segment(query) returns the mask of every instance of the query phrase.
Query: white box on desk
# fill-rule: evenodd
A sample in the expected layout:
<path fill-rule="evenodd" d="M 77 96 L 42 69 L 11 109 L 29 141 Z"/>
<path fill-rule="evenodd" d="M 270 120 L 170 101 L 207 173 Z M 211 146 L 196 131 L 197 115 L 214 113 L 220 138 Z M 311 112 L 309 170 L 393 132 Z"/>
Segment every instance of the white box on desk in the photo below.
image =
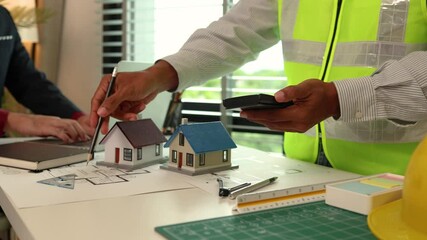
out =
<path fill-rule="evenodd" d="M 384 204 L 401 198 L 404 176 L 388 173 L 384 173 L 341 182 L 332 184 L 326 185 L 326 193 L 325 200 L 326 204 L 362 214 L 367 215 L 375 208 Z"/>

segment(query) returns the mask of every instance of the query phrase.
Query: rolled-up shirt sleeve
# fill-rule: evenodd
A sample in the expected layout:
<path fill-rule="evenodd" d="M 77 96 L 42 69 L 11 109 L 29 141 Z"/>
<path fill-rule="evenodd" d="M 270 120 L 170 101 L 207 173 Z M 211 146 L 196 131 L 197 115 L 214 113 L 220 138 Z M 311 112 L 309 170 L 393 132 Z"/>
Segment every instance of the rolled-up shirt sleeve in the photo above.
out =
<path fill-rule="evenodd" d="M 349 122 L 364 121 L 368 121 L 380 119 L 387 119 L 392 121 L 397 124 L 410 124 L 418 121 L 427 119 L 427 51 L 417 51 L 409 54 L 405 57 L 399 60 L 388 61 L 370 76 L 360 78 L 346 79 L 334 82 L 337 89 L 340 105 L 341 115 L 338 120 Z"/>
<path fill-rule="evenodd" d="M 229 12 L 218 20 L 211 23 L 208 27 L 195 31 L 177 53 L 172 55 L 167 56 L 161 59 L 172 65 L 178 74 L 179 84 L 177 91 L 180 91 L 188 87 L 201 84 L 207 80 L 222 76 L 231 72 L 237 69 L 244 64 L 257 58 L 260 52 L 276 44 L 280 40 L 277 21 L 277 0 L 246 0 L 238 2 Z"/>

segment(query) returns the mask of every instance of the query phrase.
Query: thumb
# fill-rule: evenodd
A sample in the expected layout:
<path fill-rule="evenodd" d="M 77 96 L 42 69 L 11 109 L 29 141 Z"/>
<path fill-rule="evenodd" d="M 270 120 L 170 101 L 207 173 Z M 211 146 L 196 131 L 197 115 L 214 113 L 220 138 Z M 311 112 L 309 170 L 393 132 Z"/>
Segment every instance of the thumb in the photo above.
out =
<path fill-rule="evenodd" d="M 111 96 L 107 97 L 101 105 L 97 112 L 97 114 L 101 117 L 105 117 L 109 116 L 117 109 L 121 102 L 122 101 L 118 98 L 116 94 L 112 94 Z"/>
<path fill-rule="evenodd" d="M 298 85 L 294 86 L 289 86 L 282 89 L 275 93 L 274 95 L 277 102 L 285 102 L 292 101 L 296 99 L 303 98 L 308 93 L 303 88 Z"/>

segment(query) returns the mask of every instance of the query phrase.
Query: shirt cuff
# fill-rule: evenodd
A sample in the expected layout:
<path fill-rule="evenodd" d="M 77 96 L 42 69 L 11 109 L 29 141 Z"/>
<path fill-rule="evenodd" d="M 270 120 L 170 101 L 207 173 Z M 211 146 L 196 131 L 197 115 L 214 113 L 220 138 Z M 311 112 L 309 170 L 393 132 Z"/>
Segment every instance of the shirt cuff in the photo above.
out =
<path fill-rule="evenodd" d="M 5 110 L 1 109 L 0 110 L 0 132 L 1 136 L 4 136 L 5 132 L 4 130 L 5 128 L 6 123 L 8 118 L 9 112 Z"/>
<path fill-rule="evenodd" d="M 85 113 L 81 112 L 74 112 L 71 117 L 71 119 L 77 120 L 81 117 L 87 115 Z"/>
<path fill-rule="evenodd" d="M 336 87 L 339 99 L 341 116 L 338 120 L 346 122 L 350 122 L 367 121 L 375 119 L 376 113 L 376 104 L 374 88 L 371 77 L 364 77 L 360 78 L 346 79 L 333 82 Z"/>
<path fill-rule="evenodd" d="M 178 85 L 175 91 L 182 91 L 192 86 L 201 85 L 204 81 L 203 77 L 198 73 L 201 71 L 197 71 L 198 67 L 192 62 L 193 56 L 188 56 L 183 53 L 177 54 L 167 56 L 160 59 L 169 63 L 176 71 L 178 75 Z"/>

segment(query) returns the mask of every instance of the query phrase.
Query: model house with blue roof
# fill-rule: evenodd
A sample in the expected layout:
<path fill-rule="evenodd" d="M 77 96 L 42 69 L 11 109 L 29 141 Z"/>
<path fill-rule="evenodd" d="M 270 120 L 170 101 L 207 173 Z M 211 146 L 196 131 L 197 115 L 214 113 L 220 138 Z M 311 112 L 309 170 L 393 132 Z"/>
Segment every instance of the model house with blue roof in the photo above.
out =
<path fill-rule="evenodd" d="M 166 159 L 163 156 L 163 145 L 166 139 L 159 129 L 151 119 L 140 119 L 142 120 L 117 122 L 113 126 L 100 142 L 100 144 L 105 144 L 105 160 L 97 162 L 98 165 L 101 165 L 126 169 L 131 170 L 148 166 L 153 164 L 164 163 Z"/>
<path fill-rule="evenodd" d="M 189 124 L 184 118 L 182 124 L 177 128 L 169 139 L 165 144 L 165 147 L 169 147 L 169 160 L 160 168 L 191 175 L 195 175 L 225 170 L 237 167 L 238 166 L 232 166 L 231 159 L 231 149 L 236 148 L 236 145 L 221 122 L 216 122 L 194 123 Z"/>

